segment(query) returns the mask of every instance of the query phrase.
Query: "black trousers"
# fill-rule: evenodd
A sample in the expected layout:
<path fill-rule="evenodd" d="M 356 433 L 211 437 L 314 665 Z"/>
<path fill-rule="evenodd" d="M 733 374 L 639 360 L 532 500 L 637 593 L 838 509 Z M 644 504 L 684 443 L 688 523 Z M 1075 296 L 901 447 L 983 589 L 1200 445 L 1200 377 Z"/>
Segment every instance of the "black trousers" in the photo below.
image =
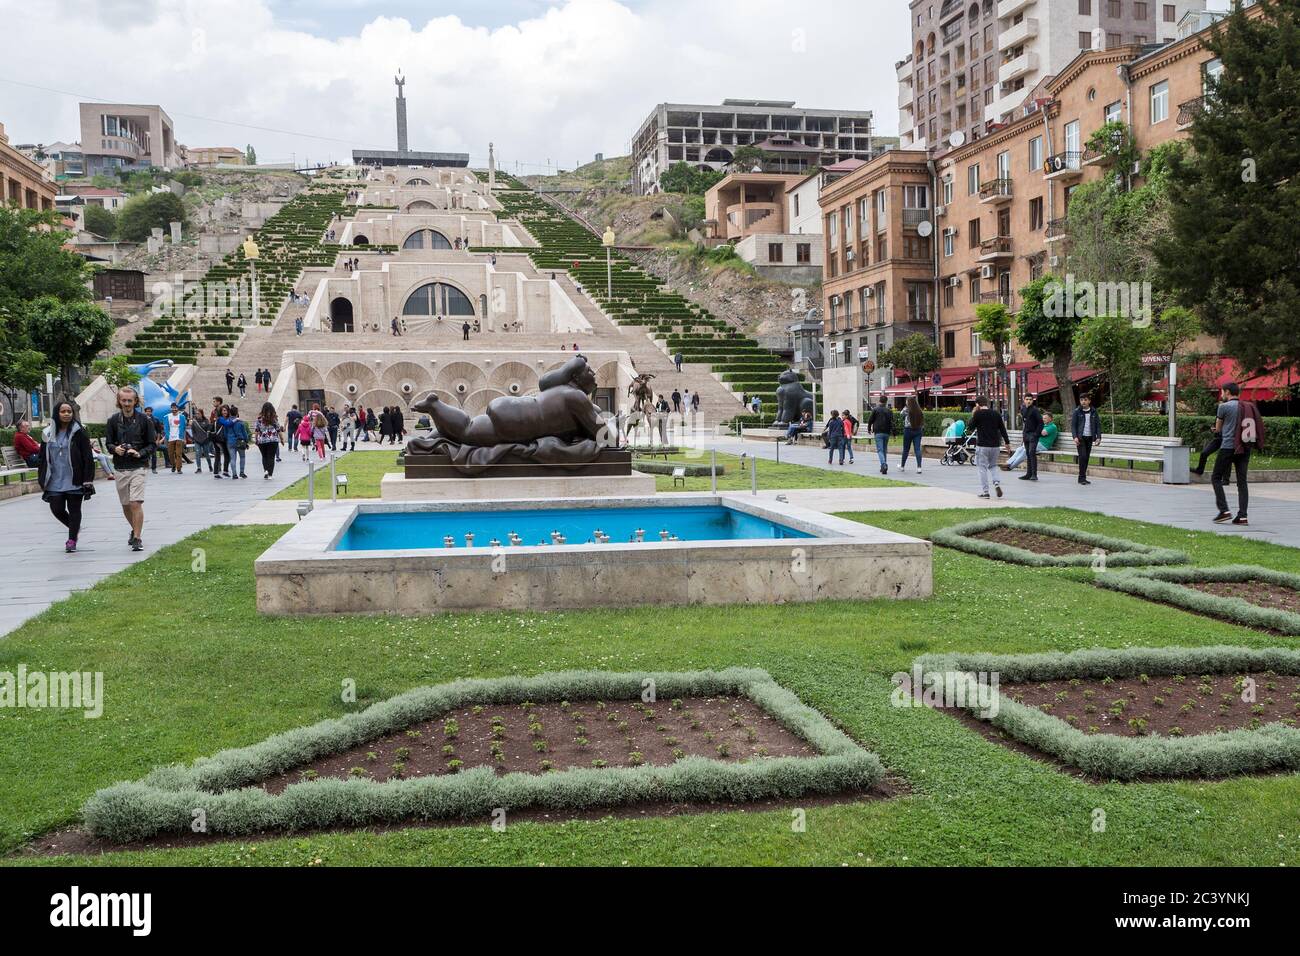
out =
<path fill-rule="evenodd" d="M 1094 441 L 1093 437 L 1078 437 L 1078 479 L 1081 481 L 1086 480 L 1089 462 Z"/>
<path fill-rule="evenodd" d="M 53 494 L 48 500 L 50 509 L 55 518 L 67 528 L 68 538 L 74 540 L 78 538 L 82 517 L 82 509 L 83 495 L 78 493 Z"/>
<path fill-rule="evenodd" d="M 332 450 L 336 447 L 337 435 L 338 430 L 337 426 L 331 426 L 328 428 L 329 440 L 329 446 Z"/>
<path fill-rule="evenodd" d="M 1037 477 L 1038 465 L 1038 435 L 1022 434 L 1022 441 L 1026 454 L 1026 477 Z"/>
<path fill-rule="evenodd" d="M 258 445 L 262 460 L 264 471 L 269 475 L 273 474 L 279 445 L 278 442 L 266 442 Z"/>
<path fill-rule="evenodd" d="M 1237 517 L 1246 518 L 1248 506 L 1248 468 L 1250 453 L 1249 449 L 1237 454 L 1230 448 L 1222 448 L 1218 453 L 1212 475 L 1212 483 L 1218 508 L 1221 513 L 1229 511 L 1224 485 L 1231 473 L 1235 468 L 1238 499 Z"/>
<path fill-rule="evenodd" d="M 223 439 L 221 440 L 215 440 L 212 442 L 213 454 L 212 470 L 214 474 L 220 471 L 228 471 L 230 462 L 230 457 L 228 447 Z"/>
<path fill-rule="evenodd" d="M 1199 459 L 1196 467 L 1193 471 L 1198 474 L 1203 474 L 1208 460 L 1210 456 L 1221 448 L 1222 444 L 1222 440 L 1220 435 L 1214 433 L 1201 450 L 1199 455 Z"/>

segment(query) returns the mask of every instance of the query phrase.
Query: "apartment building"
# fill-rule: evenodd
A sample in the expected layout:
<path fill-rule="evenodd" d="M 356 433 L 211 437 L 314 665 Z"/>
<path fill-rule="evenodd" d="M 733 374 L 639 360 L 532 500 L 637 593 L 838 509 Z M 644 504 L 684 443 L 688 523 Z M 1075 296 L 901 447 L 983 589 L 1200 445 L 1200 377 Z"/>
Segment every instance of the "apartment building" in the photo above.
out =
<path fill-rule="evenodd" d="M 1031 90 L 1070 63 L 1082 51 L 1168 43 L 1177 38 L 1179 24 L 1186 14 L 1205 12 L 1207 0 L 1001 0 L 910 0 L 912 43 L 909 55 L 896 66 L 899 81 L 900 138 L 903 145 L 917 148 L 959 146 L 988 134 L 991 125 L 1015 119 L 1022 111 Z"/>
<path fill-rule="evenodd" d="M 897 142 L 896 138 L 874 136 L 872 111 L 833 110 L 797 108 L 794 101 L 724 99 L 721 105 L 659 103 L 639 127 L 631 142 L 633 184 L 639 194 L 659 192 L 659 177 L 676 161 L 720 171 L 733 161 L 735 148 L 748 145 L 764 148 L 777 157 L 783 171 L 801 173 L 814 166 L 829 165 L 848 158 L 868 159 Z"/>
<path fill-rule="evenodd" d="M 19 152 L 16 148 L 10 145 L 2 123 L 0 123 L 0 202 L 26 209 L 47 210 L 54 208 L 57 188 L 48 172 L 43 166 Z"/>
<path fill-rule="evenodd" d="M 181 147 L 176 143 L 173 123 L 164 110 L 156 105 L 80 103 L 80 139 L 84 160 L 84 174 L 89 177 L 102 173 L 115 173 L 121 169 L 130 171 L 150 166 L 177 168 L 183 165 Z"/>
<path fill-rule="evenodd" d="M 920 332 L 933 337 L 935 329 L 935 289 L 932 175 L 928 155 L 924 150 L 891 150 L 823 187 L 820 204 L 825 251 L 823 266 L 823 317 L 826 367 L 834 368 L 878 362 L 878 356 L 900 338 Z M 873 391 L 894 384 L 889 369 L 871 371 L 868 388 Z"/>
<path fill-rule="evenodd" d="M 1205 81 L 1222 67 L 1201 41 L 1214 18 L 1198 11 L 1183 18 L 1177 40 L 1159 47 L 1131 45 L 1083 51 L 1028 94 L 1022 115 L 977 140 L 946 150 L 901 150 L 883 155 L 823 191 L 821 205 L 826 233 L 825 336 L 837 361 L 879 356 L 873 337 L 883 305 L 887 329 L 924 331 L 927 323 L 896 320 L 930 317 L 943 362 L 940 396 L 968 398 L 991 386 L 996 357 L 974 332 L 976 306 L 998 301 L 1017 311 L 1019 289 L 1045 272 L 1062 269 L 1069 199 L 1081 183 L 1118 172 L 1107 167 L 1108 156 L 1086 148 L 1091 134 L 1110 120 L 1126 122 L 1141 152 L 1184 136 L 1204 102 Z M 1020 390 L 1048 391 L 1055 387 L 1054 377 L 1014 343 L 1006 357 Z M 893 245 L 911 240 L 900 258 L 885 247 L 866 252 L 864 237 Z M 933 218 L 933 248 L 918 243 L 927 211 Z M 932 188 L 929 211 L 916 188 L 926 184 Z M 874 289 L 863 317 L 862 289 Z M 907 383 L 895 383 L 889 394 L 903 395 Z M 928 280 L 934 293 L 932 302 L 922 296 Z M 876 372 L 872 387 L 887 385 Z M 888 217 L 874 216 L 877 201 Z M 864 231 L 864 212 L 873 216 Z"/>

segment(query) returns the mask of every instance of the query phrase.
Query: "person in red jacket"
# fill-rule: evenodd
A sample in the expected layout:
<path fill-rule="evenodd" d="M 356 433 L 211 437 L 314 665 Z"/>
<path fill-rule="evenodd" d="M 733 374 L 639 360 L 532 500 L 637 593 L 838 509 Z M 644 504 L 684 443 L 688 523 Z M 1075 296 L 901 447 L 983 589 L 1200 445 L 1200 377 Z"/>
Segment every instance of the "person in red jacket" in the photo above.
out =
<path fill-rule="evenodd" d="M 41 445 L 30 435 L 31 422 L 25 419 L 19 422 L 17 430 L 14 435 L 13 446 L 17 454 L 28 466 L 36 467 Z"/>

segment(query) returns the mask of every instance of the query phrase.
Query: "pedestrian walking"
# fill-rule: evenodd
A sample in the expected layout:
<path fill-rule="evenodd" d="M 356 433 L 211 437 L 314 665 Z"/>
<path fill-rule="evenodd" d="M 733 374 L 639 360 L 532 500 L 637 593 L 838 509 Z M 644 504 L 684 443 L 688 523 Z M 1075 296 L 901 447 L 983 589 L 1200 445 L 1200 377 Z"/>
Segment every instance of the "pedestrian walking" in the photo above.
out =
<path fill-rule="evenodd" d="M 209 472 L 215 472 L 212 459 L 212 442 L 209 423 L 205 411 L 201 408 L 195 408 L 194 414 L 189 423 L 191 438 L 194 446 L 196 467 L 195 473 L 202 473 L 202 466 L 204 461 L 208 462 Z"/>
<path fill-rule="evenodd" d="M 225 379 L 227 388 L 228 396 L 232 395 L 235 378 L 233 371 L 228 368 L 225 373 Z"/>
<path fill-rule="evenodd" d="M 76 552 L 82 517 L 82 504 L 94 494 L 95 461 L 88 434 L 77 419 L 75 409 L 71 402 L 64 400 L 57 403 L 53 411 L 53 423 L 45 430 L 44 441 L 39 448 L 37 465 L 38 483 L 54 517 L 66 528 L 65 553 Z"/>
<path fill-rule="evenodd" d="M 880 465 L 880 473 L 883 475 L 888 473 L 888 446 L 894 426 L 894 418 L 892 410 L 888 406 L 883 392 L 882 392 L 867 421 L 868 433 L 874 436 L 877 454 Z"/>
<path fill-rule="evenodd" d="M 990 484 L 999 499 L 1004 495 L 998 476 L 998 454 L 1000 446 L 1010 452 L 1009 436 L 1001 415 L 989 407 L 989 399 L 984 396 L 977 396 L 976 409 L 967 425 L 965 433 L 976 435 L 976 462 L 981 488 L 980 498 L 990 499 Z"/>
<path fill-rule="evenodd" d="M 311 438 L 317 454 L 322 462 L 326 457 L 326 448 L 329 438 L 328 422 L 324 414 L 318 409 L 313 409 L 311 416 Z"/>
<path fill-rule="evenodd" d="M 839 465 L 845 465 L 845 445 L 844 424 L 838 410 L 831 410 L 825 428 L 828 452 L 828 464 L 833 464 L 835 452 L 839 451 L 840 458 Z"/>
<path fill-rule="evenodd" d="M 331 450 L 336 450 L 338 433 L 341 419 L 334 407 L 330 406 L 326 410 L 325 414 L 329 435 L 329 446 Z"/>
<path fill-rule="evenodd" d="M 293 404 L 286 416 L 286 426 L 288 442 L 288 447 L 291 452 L 298 449 L 298 437 L 297 432 L 303 416 L 299 410 L 297 404 Z"/>
<path fill-rule="evenodd" d="M 677 372 L 681 373 L 684 360 L 683 354 L 679 349 L 674 356 L 673 361 Z"/>
<path fill-rule="evenodd" d="M 377 418 L 371 407 L 366 407 L 366 430 L 367 440 L 372 440 L 379 427 Z"/>
<path fill-rule="evenodd" d="M 406 436 L 404 417 L 402 412 L 400 406 L 393 406 L 391 414 L 393 429 L 393 443 L 396 444 L 399 438 L 404 441 Z"/>
<path fill-rule="evenodd" d="M 339 426 L 339 437 L 345 451 L 351 450 L 355 450 L 356 436 L 356 421 L 352 409 L 346 409 Z"/>
<path fill-rule="evenodd" d="M 260 367 L 255 370 L 254 380 L 255 388 L 255 392 L 262 392 L 262 371 Z"/>
<path fill-rule="evenodd" d="M 1077 448 L 1078 470 L 1078 484 L 1087 485 L 1091 483 L 1087 477 L 1088 468 L 1093 447 L 1101 442 L 1102 438 L 1099 412 L 1093 407 L 1090 393 L 1080 396 L 1080 405 L 1075 408 L 1071 420 L 1071 433 Z"/>
<path fill-rule="evenodd" d="M 1240 399 L 1240 386 L 1234 381 L 1224 387 L 1216 414 L 1215 431 L 1219 434 L 1221 443 L 1215 462 L 1212 479 L 1218 513 L 1213 520 L 1218 523 L 1230 520 L 1233 525 L 1248 526 L 1248 468 L 1251 451 L 1264 448 L 1264 423 L 1255 402 Z M 1238 501 L 1236 517 L 1229 511 L 1224 485 L 1235 470 Z"/>
<path fill-rule="evenodd" d="M 229 476 L 233 479 L 246 478 L 246 452 L 250 443 L 250 436 L 247 426 L 240 418 L 237 406 L 230 405 L 226 415 L 221 421 L 225 434 L 229 467 Z"/>
<path fill-rule="evenodd" d="M 671 395 L 672 404 L 674 413 L 680 414 L 682 410 L 682 394 L 678 390 L 674 389 Z"/>
<path fill-rule="evenodd" d="M 264 470 L 264 479 L 270 479 L 273 475 L 282 432 L 274 407 L 270 402 L 265 402 L 254 425 L 254 439 L 260 453 Z"/>
<path fill-rule="evenodd" d="M 907 397 L 903 420 L 903 448 L 900 463 L 900 471 L 905 474 L 910 451 L 914 448 L 917 474 L 921 475 L 923 462 L 922 439 L 924 432 L 924 415 L 916 395 Z"/>
<path fill-rule="evenodd" d="M 171 471 L 176 474 L 180 474 L 182 470 L 182 461 L 188 424 L 186 415 L 181 412 L 177 403 L 172 403 L 168 413 L 163 421 L 163 436 L 166 443 L 167 458 Z"/>
<path fill-rule="evenodd" d="M 224 428 L 222 421 L 228 413 L 228 407 L 216 399 L 212 410 L 208 418 L 208 427 L 212 443 L 213 453 L 213 478 L 218 479 L 224 476 L 229 477 L 229 460 Z"/>
<path fill-rule="evenodd" d="M 247 379 L 245 375 L 241 372 L 238 377 L 237 384 L 241 398 L 246 396 Z"/>
<path fill-rule="evenodd" d="M 144 518 L 143 505 L 145 495 L 147 456 L 152 455 L 155 444 L 154 418 L 138 408 L 138 394 L 132 387 L 123 387 L 117 392 L 117 411 L 110 416 L 105 427 L 106 446 L 112 452 L 116 487 L 123 513 L 131 529 L 128 544 L 135 552 L 143 550 L 142 535 Z"/>
<path fill-rule="evenodd" d="M 692 411 L 698 413 L 700 406 L 700 399 L 698 389 L 696 392 L 691 394 L 690 404 L 691 404 Z"/>
<path fill-rule="evenodd" d="M 298 423 L 296 434 L 303 462 L 308 461 L 313 438 L 314 412 L 309 410 Z"/>
<path fill-rule="evenodd" d="M 1037 481 L 1039 443 L 1045 427 L 1044 417 L 1036 404 L 1036 396 L 1032 393 L 1026 393 L 1023 398 L 1022 419 L 1022 446 L 1024 450 L 1027 474 L 1020 476 L 1020 480 Z"/>

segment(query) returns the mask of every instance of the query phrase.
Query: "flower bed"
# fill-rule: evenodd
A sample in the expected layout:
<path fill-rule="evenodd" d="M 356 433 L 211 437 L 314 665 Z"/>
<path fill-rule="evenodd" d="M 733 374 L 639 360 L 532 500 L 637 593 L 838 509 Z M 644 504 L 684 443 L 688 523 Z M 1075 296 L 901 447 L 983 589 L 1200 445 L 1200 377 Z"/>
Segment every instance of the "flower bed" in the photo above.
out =
<path fill-rule="evenodd" d="M 1154 569 L 1099 576 L 1096 582 L 1102 586 L 1237 624 L 1287 635 L 1300 635 L 1300 612 L 1295 609 L 1300 598 L 1300 576 L 1257 566 L 1233 565 L 1214 568 L 1193 567 Z M 1249 585 L 1253 583 L 1261 586 L 1235 588 L 1226 585 Z"/>
<path fill-rule="evenodd" d="M 1281 769 L 1300 770 L 1300 729 L 1288 725 L 1287 704 L 1294 708 L 1290 690 L 1300 676 L 1300 650 L 1213 646 L 1201 648 L 1173 647 L 1081 650 L 1076 652 L 1014 655 L 972 654 L 928 655 L 915 660 L 913 675 L 921 675 L 922 688 L 946 674 L 997 674 L 1000 686 L 988 721 L 1013 739 L 1098 778 L 1128 780 L 1150 777 L 1217 777 Z M 1119 682 L 1127 679 L 1145 687 L 1156 684 L 1147 703 L 1178 707 L 1182 715 L 1221 705 L 1220 678 L 1257 675 L 1281 683 L 1270 691 L 1266 685 L 1257 691 L 1258 697 L 1273 700 L 1266 715 L 1274 722 L 1254 722 L 1247 728 L 1186 734 L 1177 726 L 1165 737 L 1128 722 L 1140 718 L 1134 705 L 1131 716 L 1113 713 L 1121 701 L 1132 701 Z M 1083 729 L 1041 707 L 1015 700 L 1026 695 L 1015 684 L 1067 681 L 1067 686 L 1053 693 L 1080 694 L 1098 684 L 1116 699 L 1102 698 L 1112 719 Z M 968 700 L 958 705 L 976 715 L 980 704 Z M 1177 688 L 1171 700 L 1161 694 L 1167 686 Z M 1184 722 L 1193 727 L 1197 718 L 1190 715 Z M 1158 695 L 1165 703 L 1152 703 Z"/>
<path fill-rule="evenodd" d="M 117 842 L 188 831 L 200 810 L 208 834 L 218 835 L 479 817 L 498 809 L 515 810 L 530 807 L 570 810 L 648 802 L 702 803 L 764 799 L 868 789 L 883 778 L 881 762 L 760 670 L 734 668 L 722 671 L 635 674 L 586 671 L 462 681 L 409 691 L 354 714 L 282 733 L 248 747 L 228 750 L 190 764 L 158 768 L 140 781 L 115 784 L 96 793 L 82 810 L 90 834 Z M 379 782 L 370 773 L 333 780 L 314 769 L 336 755 L 348 755 L 361 747 L 388 747 L 374 743 L 437 719 L 445 737 L 453 710 L 478 706 L 496 711 L 510 704 L 614 700 L 630 715 L 648 687 L 654 687 L 654 701 L 642 706 L 671 709 L 676 698 L 744 697 L 811 748 L 813 756 L 759 756 L 728 762 L 720 751 L 713 757 L 668 752 L 671 764 L 628 758 L 624 766 L 540 767 L 545 753 L 536 751 L 539 772 L 509 771 L 495 760 L 467 769 L 405 777 L 406 766 Z M 279 788 L 286 773 L 298 773 L 303 780 Z M 583 713 L 589 723 L 595 712 L 594 702 Z"/>
<path fill-rule="evenodd" d="M 1118 539 L 1066 527 L 997 516 L 936 530 L 930 536 L 933 543 L 993 559 L 1039 567 L 1066 567 L 1091 566 L 1103 557 L 1106 568 L 1186 563 L 1189 556 L 1184 552 L 1150 546 L 1123 539 Z M 1061 553 L 1049 553 L 982 537 L 1000 530 L 1018 532 L 1021 544 L 1035 546 L 1037 537 L 1051 538 L 1069 545 L 1052 549 Z M 1105 555 L 1097 555 L 1098 548 Z"/>

